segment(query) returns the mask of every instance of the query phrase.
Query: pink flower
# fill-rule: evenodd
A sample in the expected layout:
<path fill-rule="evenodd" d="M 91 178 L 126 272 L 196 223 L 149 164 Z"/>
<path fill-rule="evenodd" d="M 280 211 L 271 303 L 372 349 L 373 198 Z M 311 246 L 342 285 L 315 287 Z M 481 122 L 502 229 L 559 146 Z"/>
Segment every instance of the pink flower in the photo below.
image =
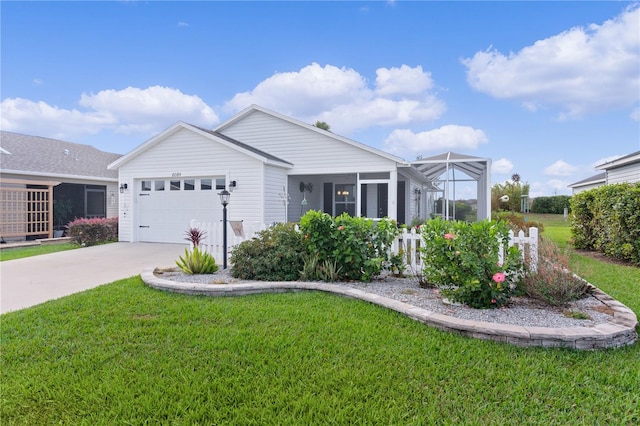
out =
<path fill-rule="evenodd" d="M 460 255 L 460 251 L 456 251 L 455 254 L 455 255 L 459 256 Z"/>
<path fill-rule="evenodd" d="M 501 272 L 498 272 L 493 275 L 492 280 L 496 282 L 496 283 L 500 283 L 505 281 L 505 274 Z"/>
<path fill-rule="evenodd" d="M 492 304 L 496 304 L 497 303 L 496 299 L 492 299 L 491 302 Z"/>
<path fill-rule="evenodd" d="M 454 238 L 455 236 L 454 234 L 448 233 L 444 235 L 444 238 L 448 240 L 450 240 Z"/>
<path fill-rule="evenodd" d="M 338 229 L 340 231 L 344 230 L 344 226 L 339 226 Z"/>

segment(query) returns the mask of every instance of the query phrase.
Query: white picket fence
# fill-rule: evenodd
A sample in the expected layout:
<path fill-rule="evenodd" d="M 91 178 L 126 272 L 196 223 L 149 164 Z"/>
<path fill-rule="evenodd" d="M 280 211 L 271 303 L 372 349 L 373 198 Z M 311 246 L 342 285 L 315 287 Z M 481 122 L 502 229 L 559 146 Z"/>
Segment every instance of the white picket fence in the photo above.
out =
<path fill-rule="evenodd" d="M 409 230 L 405 228 L 395 240 L 390 249 L 392 254 L 403 253 L 408 272 L 416 274 L 422 270 L 422 261 L 420 249 L 422 243 L 422 236 L 413 228 Z M 191 220 L 190 226 L 205 231 L 206 235 L 200 245 L 201 248 L 212 254 L 218 263 L 222 263 L 223 257 L 223 228 L 222 222 L 213 223 Z M 267 228 L 265 224 L 258 222 L 228 221 L 227 230 L 227 252 L 229 257 L 234 247 L 243 241 L 251 239 L 259 232 Z M 531 268 L 535 269 L 538 261 L 538 228 L 530 227 L 527 237 L 522 230 L 516 235 L 510 230 L 509 235 L 509 247 L 516 245 L 522 254 L 524 260 L 525 256 L 529 256 Z M 504 258 L 504 250 L 501 245 L 499 256 L 500 263 Z"/>
<path fill-rule="evenodd" d="M 210 253 L 219 264 L 223 264 L 223 225 L 222 221 L 214 223 L 206 222 L 199 222 L 193 218 L 190 222 L 190 228 L 198 228 L 206 233 L 204 238 L 200 244 L 200 248 Z M 266 229 L 266 225 L 259 222 L 237 221 L 227 221 L 227 253 L 229 258 L 234 247 L 244 241 L 252 238 L 260 231 Z"/>
<path fill-rule="evenodd" d="M 422 268 L 422 259 L 420 255 L 420 248 L 423 243 L 421 234 L 417 233 L 415 227 L 408 231 L 405 227 L 393 243 L 391 250 L 391 254 L 397 254 L 401 250 L 405 257 L 405 261 L 408 271 L 412 273 L 418 273 Z M 509 247 L 517 246 L 525 261 L 525 256 L 529 256 L 531 268 L 535 270 L 537 266 L 538 258 L 538 228 L 534 227 L 530 227 L 528 237 L 521 229 L 516 236 L 513 231 L 509 231 Z M 504 249 L 501 244 L 499 254 L 499 261 L 503 263 L 504 257 Z"/>

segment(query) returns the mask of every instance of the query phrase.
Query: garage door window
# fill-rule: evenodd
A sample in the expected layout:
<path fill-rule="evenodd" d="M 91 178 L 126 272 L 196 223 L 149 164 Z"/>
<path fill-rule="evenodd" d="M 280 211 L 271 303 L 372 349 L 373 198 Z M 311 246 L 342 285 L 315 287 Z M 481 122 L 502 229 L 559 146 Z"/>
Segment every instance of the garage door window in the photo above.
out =
<path fill-rule="evenodd" d="M 181 181 L 179 180 L 171 180 L 170 183 L 170 190 L 173 191 L 177 190 L 178 192 L 181 188 Z"/>
<path fill-rule="evenodd" d="M 195 180 L 191 179 L 188 179 L 184 181 L 184 190 L 187 191 L 191 191 L 195 190 Z"/>
<path fill-rule="evenodd" d="M 165 187 L 165 181 L 163 180 L 156 180 L 155 183 L 155 191 L 164 191 Z"/>
<path fill-rule="evenodd" d="M 224 190 L 226 187 L 224 178 L 220 178 L 216 179 L 216 190 Z"/>
<path fill-rule="evenodd" d="M 200 189 L 204 191 L 205 190 L 212 190 L 212 179 L 208 179 L 201 179 L 200 182 L 201 182 Z"/>
<path fill-rule="evenodd" d="M 151 181 L 144 180 L 142 181 L 141 182 L 141 191 L 151 191 Z"/>

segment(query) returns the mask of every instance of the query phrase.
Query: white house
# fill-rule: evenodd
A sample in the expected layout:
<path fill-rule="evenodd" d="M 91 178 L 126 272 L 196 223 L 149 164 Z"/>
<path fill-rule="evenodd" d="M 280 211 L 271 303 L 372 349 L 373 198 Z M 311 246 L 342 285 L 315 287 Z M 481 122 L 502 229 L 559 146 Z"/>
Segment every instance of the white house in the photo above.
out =
<path fill-rule="evenodd" d="M 574 194 L 590 189 L 609 184 L 622 183 L 631 183 L 640 182 L 640 151 L 635 152 L 605 163 L 601 164 L 595 168 L 603 171 L 598 174 L 574 183 L 568 186 L 572 190 Z"/>
<path fill-rule="evenodd" d="M 259 106 L 253 105 L 211 130 L 180 122 L 175 124 L 109 165 L 109 169 L 118 169 L 120 188 L 120 241 L 184 242 L 184 234 L 192 219 L 203 222 L 221 221 L 222 213 L 218 192 L 226 188 L 232 193 L 228 209 L 228 220 L 266 224 L 298 220 L 307 210 L 314 209 L 337 215 L 346 212 L 352 215 L 372 218 L 391 217 L 402 223 L 410 222 L 415 217 L 428 217 L 433 210 L 434 185 L 416 167 L 400 158 Z"/>

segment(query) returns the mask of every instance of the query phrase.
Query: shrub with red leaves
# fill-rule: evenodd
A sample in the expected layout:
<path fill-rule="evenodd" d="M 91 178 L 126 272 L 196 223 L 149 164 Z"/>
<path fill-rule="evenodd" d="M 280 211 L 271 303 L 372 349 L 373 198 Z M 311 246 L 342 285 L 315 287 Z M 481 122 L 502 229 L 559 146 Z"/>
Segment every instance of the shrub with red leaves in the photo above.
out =
<path fill-rule="evenodd" d="M 118 218 L 80 218 L 70 222 L 67 226 L 67 235 L 73 238 L 74 241 L 83 246 L 90 246 L 118 240 Z"/>

